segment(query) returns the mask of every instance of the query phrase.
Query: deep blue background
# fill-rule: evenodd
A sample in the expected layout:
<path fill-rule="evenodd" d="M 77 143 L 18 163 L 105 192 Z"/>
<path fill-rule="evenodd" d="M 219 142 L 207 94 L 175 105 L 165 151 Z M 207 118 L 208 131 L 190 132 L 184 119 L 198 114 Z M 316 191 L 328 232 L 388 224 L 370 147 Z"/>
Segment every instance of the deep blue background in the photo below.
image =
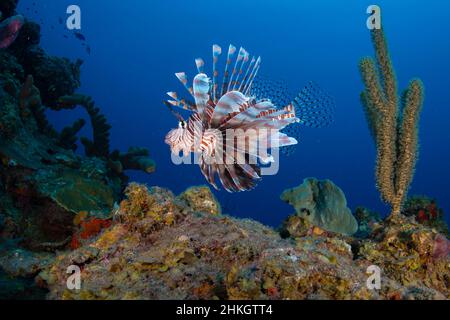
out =
<path fill-rule="evenodd" d="M 183 91 L 173 73 L 183 71 L 193 75 L 195 71 L 193 59 L 201 55 L 209 63 L 213 42 L 225 48 L 231 43 L 263 57 L 262 72 L 276 79 L 282 79 L 293 89 L 300 89 L 310 80 L 314 80 L 333 95 L 337 101 L 336 121 L 327 129 L 306 129 L 295 154 L 281 159 L 281 169 L 278 175 L 264 178 L 255 191 L 240 194 L 216 193 L 227 213 L 242 217 L 249 217 L 277 226 L 293 209 L 278 199 L 284 189 L 300 184 L 305 177 L 330 178 L 345 191 L 351 209 L 361 204 L 386 214 L 389 210 L 381 203 L 374 181 L 374 148 L 359 100 L 362 85 L 358 71 L 358 62 L 361 57 L 374 54 L 366 25 L 366 7 L 375 3 L 382 7 L 383 19 L 401 90 L 412 77 L 420 77 L 426 85 L 426 100 L 421 121 L 421 152 L 416 174 L 410 194 L 426 194 L 436 198 L 441 206 L 449 213 L 450 155 L 449 139 L 450 99 L 450 51 L 449 2 L 445 0 L 407 1 L 324 0 L 296 1 L 231 0 L 223 1 L 199 0 L 170 1 L 162 0 L 111 0 L 43 1 L 21 0 L 20 12 L 43 24 L 42 46 L 51 54 L 84 59 L 80 92 L 92 95 L 113 126 L 112 133 L 112 147 L 124 150 L 131 145 L 148 147 L 158 165 L 157 172 L 149 176 L 132 172 L 132 179 L 169 188 L 178 193 L 192 185 L 204 184 L 205 180 L 196 166 L 176 166 L 171 163 L 169 149 L 164 143 L 164 135 L 178 124 L 161 103 L 169 90 Z M 57 20 L 66 18 L 65 11 L 69 4 L 79 4 L 82 10 L 82 30 L 92 49 L 90 57 L 73 35 L 67 40 L 62 34 L 70 34 Z M 51 114 L 52 121 L 60 129 L 80 116 L 82 111 Z M 91 134 L 88 128 L 83 134 Z"/>

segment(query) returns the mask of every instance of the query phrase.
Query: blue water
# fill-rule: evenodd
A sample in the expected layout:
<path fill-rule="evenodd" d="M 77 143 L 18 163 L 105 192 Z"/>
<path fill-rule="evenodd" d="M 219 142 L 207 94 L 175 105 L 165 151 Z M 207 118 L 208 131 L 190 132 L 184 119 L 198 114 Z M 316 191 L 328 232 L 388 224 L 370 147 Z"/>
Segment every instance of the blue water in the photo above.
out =
<path fill-rule="evenodd" d="M 58 22 L 59 17 L 66 18 L 66 8 L 74 1 L 60 0 L 21 0 L 19 11 L 42 24 L 42 45 L 51 54 L 83 59 L 81 93 L 92 95 L 113 126 L 111 138 L 112 147 L 125 150 L 132 145 L 148 147 L 158 166 L 156 174 L 131 173 L 132 180 L 169 188 L 178 193 L 190 186 L 207 183 L 195 165 L 176 166 L 172 164 L 168 146 L 164 144 L 164 135 L 178 124 L 161 102 L 169 90 L 183 91 L 173 73 L 183 71 L 193 75 L 195 71 L 194 58 L 201 56 L 210 63 L 211 47 L 215 42 L 225 48 L 231 43 L 263 57 L 262 72 L 272 78 L 284 80 L 292 90 L 301 88 L 313 79 L 334 96 L 337 104 L 335 122 L 326 129 L 305 129 L 296 153 L 289 157 L 281 157 L 280 172 L 275 176 L 265 177 L 254 191 L 230 195 L 226 191 L 215 192 L 227 213 L 241 217 L 250 217 L 276 227 L 293 209 L 278 199 L 284 189 L 298 185 L 307 177 L 329 178 L 344 190 L 351 208 L 362 205 L 387 214 L 388 208 L 381 203 L 374 181 L 375 151 L 358 96 L 363 87 L 358 70 L 358 62 L 361 57 L 374 54 L 366 24 L 366 8 L 375 1 L 355 0 L 286 1 L 240 0 L 215 1 L 207 0 L 186 1 L 144 0 L 76 0 L 82 11 L 82 30 L 92 49 L 90 57 L 76 38 L 64 39 L 63 34 L 69 33 Z M 450 4 L 447 0 L 386 1 L 376 0 L 382 9 L 383 20 L 400 87 L 404 89 L 411 78 L 420 77 L 426 85 L 426 99 L 421 121 L 420 137 L 421 141 L 420 158 L 410 194 L 425 194 L 437 199 L 440 206 L 450 213 L 450 168 L 450 133 L 448 126 L 450 115 L 450 26 L 447 18 Z M 50 118 L 58 129 L 80 117 L 81 112 L 50 113 Z M 90 135 L 87 128 L 82 134 Z"/>

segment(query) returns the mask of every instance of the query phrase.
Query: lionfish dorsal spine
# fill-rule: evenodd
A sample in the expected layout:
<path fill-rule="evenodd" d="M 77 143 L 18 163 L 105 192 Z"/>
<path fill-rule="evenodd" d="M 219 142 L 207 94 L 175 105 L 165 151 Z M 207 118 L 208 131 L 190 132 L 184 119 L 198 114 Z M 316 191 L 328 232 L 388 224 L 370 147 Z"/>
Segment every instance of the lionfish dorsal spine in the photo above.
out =
<path fill-rule="evenodd" d="M 205 63 L 203 59 L 202 58 L 198 58 L 196 59 L 195 60 L 195 61 L 198 73 L 201 74 L 199 73 L 204 73 L 204 67 Z"/>
<path fill-rule="evenodd" d="M 228 83 L 227 92 L 231 91 L 234 86 L 234 78 L 236 75 L 238 71 L 238 69 L 239 63 L 243 61 L 246 53 L 245 49 L 242 46 L 239 50 L 238 55 L 233 68 L 232 71 L 231 76 Z"/>
<path fill-rule="evenodd" d="M 250 66 L 248 66 L 243 79 L 239 88 L 237 91 L 242 91 L 247 80 L 249 76 L 249 74 L 256 61 L 256 58 L 253 56 L 249 65 Z"/>
<path fill-rule="evenodd" d="M 252 71 L 247 81 L 242 90 L 242 91 L 246 96 L 249 93 L 252 86 L 254 80 L 259 71 L 259 70 L 261 63 L 261 57 L 258 57 L 256 61 Z"/>
<path fill-rule="evenodd" d="M 237 70 L 237 75 L 236 79 L 233 84 L 232 90 L 235 91 L 235 90 L 239 90 L 240 82 L 240 78 L 243 73 L 243 69 L 245 65 L 249 59 L 249 54 L 244 48 L 242 55 L 242 59 L 241 57 L 242 62 L 241 63 L 238 72 Z"/>
<path fill-rule="evenodd" d="M 228 52 L 226 64 L 223 78 L 222 89 L 220 95 L 220 97 L 226 94 L 227 92 L 228 84 L 230 76 L 229 71 L 232 60 L 236 51 L 236 47 L 230 44 Z"/>
<path fill-rule="evenodd" d="M 174 100 L 169 100 L 167 101 L 170 105 L 178 107 L 183 109 L 192 111 L 196 110 L 195 106 L 191 103 L 187 101 L 184 99 L 179 99 L 178 94 L 175 92 L 167 92 L 167 95 L 173 99 Z"/>
<path fill-rule="evenodd" d="M 222 51 L 221 47 L 217 45 L 213 45 L 213 75 L 212 94 L 212 100 L 215 105 L 217 102 L 217 98 L 218 80 L 218 72 L 217 65 L 220 54 L 221 56 Z"/>
<path fill-rule="evenodd" d="M 178 72 L 180 73 L 176 73 L 175 75 L 183 85 L 189 93 L 193 96 L 193 88 L 188 86 L 188 80 L 187 76 L 185 72 Z"/>
<path fill-rule="evenodd" d="M 204 112 L 206 109 L 210 98 L 209 94 L 210 86 L 210 81 L 206 74 L 200 73 L 194 78 L 193 85 L 193 89 L 195 102 L 197 110 L 196 110 L 203 118 Z"/>

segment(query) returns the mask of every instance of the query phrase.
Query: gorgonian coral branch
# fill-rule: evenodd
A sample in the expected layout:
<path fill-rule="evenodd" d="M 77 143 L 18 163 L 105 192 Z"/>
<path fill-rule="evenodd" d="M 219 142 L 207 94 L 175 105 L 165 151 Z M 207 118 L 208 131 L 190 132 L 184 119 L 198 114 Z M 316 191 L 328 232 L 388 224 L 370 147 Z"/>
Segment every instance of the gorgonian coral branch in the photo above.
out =
<path fill-rule="evenodd" d="M 376 62 L 371 58 L 363 58 L 360 63 L 360 69 L 365 87 L 364 91 L 361 95 L 361 100 L 364 107 L 369 128 L 374 138 L 377 150 L 376 181 L 383 200 L 391 204 L 393 214 L 399 213 L 414 175 L 414 169 L 418 154 L 418 126 L 420 110 L 423 104 L 423 86 L 419 79 L 411 82 L 402 99 L 399 99 L 395 72 L 390 58 L 385 36 L 383 30 L 372 30 L 372 39 L 376 54 Z"/>

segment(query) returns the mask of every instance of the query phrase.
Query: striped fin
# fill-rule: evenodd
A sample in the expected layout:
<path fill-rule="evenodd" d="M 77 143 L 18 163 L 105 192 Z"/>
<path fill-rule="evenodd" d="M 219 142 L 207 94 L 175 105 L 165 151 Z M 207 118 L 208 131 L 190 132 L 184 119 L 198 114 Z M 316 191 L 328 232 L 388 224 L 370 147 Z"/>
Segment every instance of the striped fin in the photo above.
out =
<path fill-rule="evenodd" d="M 217 165 L 209 164 L 208 164 L 202 161 L 201 165 L 200 163 L 200 168 L 202 173 L 208 182 L 217 190 L 220 190 L 215 182 L 215 176 L 217 171 L 216 166 Z"/>
<path fill-rule="evenodd" d="M 188 102 L 184 99 L 179 100 L 178 95 L 176 92 L 168 92 L 167 95 L 173 99 L 175 100 L 170 100 L 166 101 L 168 102 L 173 106 L 179 107 L 185 110 L 195 111 L 195 106 Z"/>
<path fill-rule="evenodd" d="M 242 92 L 245 86 L 245 84 L 247 81 L 253 66 L 254 66 L 255 62 L 256 62 L 256 58 L 254 57 L 252 57 L 250 64 L 247 69 L 244 77 L 238 91 Z"/>
<path fill-rule="evenodd" d="M 248 62 L 249 58 L 249 54 L 248 52 L 244 50 L 242 61 L 239 71 L 238 71 L 236 80 L 235 80 L 233 85 L 232 90 L 238 90 L 240 87 L 240 81 L 239 83 L 240 77 L 243 73 L 243 69 L 246 63 Z"/>
<path fill-rule="evenodd" d="M 183 122 L 185 122 L 184 118 L 177 112 L 174 109 L 173 111 L 172 104 L 168 101 L 163 101 L 164 104 L 168 107 L 170 111 L 178 120 L 178 121 Z"/>
<path fill-rule="evenodd" d="M 193 89 L 195 102 L 197 109 L 197 111 L 201 116 L 203 119 L 204 113 L 203 115 L 205 109 L 207 106 L 210 98 L 208 93 L 209 93 L 210 84 L 209 86 L 210 81 L 208 77 L 204 74 L 200 72 L 194 79 Z"/>
<path fill-rule="evenodd" d="M 276 119 L 281 120 L 289 118 L 293 118 L 296 117 L 295 110 L 292 104 L 289 104 L 289 105 L 281 109 L 271 109 L 263 111 L 256 117 L 258 118 L 271 119 Z"/>
<path fill-rule="evenodd" d="M 229 47 L 227 59 L 224 74 L 222 88 L 220 96 L 221 97 L 225 94 L 227 93 L 228 83 L 230 77 L 229 70 L 232 60 L 236 51 L 236 47 L 235 47 L 232 45 L 229 46 Z"/>
<path fill-rule="evenodd" d="M 234 112 L 239 112 L 242 105 L 246 104 L 248 102 L 248 98 L 241 93 L 237 91 L 231 91 L 222 96 L 218 102 L 214 110 L 210 125 L 214 128 L 217 128 L 225 117 L 230 114 Z"/>
<path fill-rule="evenodd" d="M 261 63 L 261 57 L 258 57 L 257 62 L 256 60 L 254 68 L 249 78 L 245 88 L 244 87 L 243 92 L 246 96 L 249 93 L 252 86 L 253 82 L 255 78 L 258 73 Z"/>
<path fill-rule="evenodd" d="M 234 185 L 233 187 L 233 191 L 245 191 L 246 189 L 242 180 L 246 177 L 244 177 L 238 173 L 237 167 L 234 165 L 226 165 L 226 168 L 232 181 Z"/>
<path fill-rule="evenodd" d="M 260 101 L 255 104 L 251 104 L 246 108 L 239 113 L 231 114 L 229 118 L 226 119 L 221 123 L 220 128 L 238 128 L 241 126 L 256 120 L 260 120 L 258 117 L 261 113 L 270 111 L 270 113 L 280 112 L 281 114 L 286 112 L 282 110 L 277 110 L 270 100 Z M 263 120 L 267 119 L 262 119 Z"/>
<path fill-rule="evenodd" d="M 246 51 L 242 46 L 239 51 L 238 56 L 237 58 L 234 66 L 232 72 L 228 85 L 227 90 L 228 93 L 234 85 L 233 80 L 236 75 L 237 75 L 238 71 L 238 67 L 240 62 L 243 61 L 246 54 Z"/>
<path fill-rule="evenodd" d="M 204 67 L 205 63 L 203 59 L 201 58 L 197 58 L 196 60 L 195 58 L 196 68 L 197 66 L 198 73 L 204 73 Z"/>
<path fill-rule="evenodd" d="M 213 94 L 212 95 L 212 99 L 214 103 L 217 103 L 217 98 L 218 80 L 218 74 L 217 65 L 220 54 L 221 56 L 222 51 L 221 47 L 217 45 L 213 45 L 213 83 L 212 90 Z"/>
<path fill-rule="evenodd" d="M 188 81 L 187 76 L 185 72 L 179 72 L 181 73 L 176 73 L 175 75 L 183 85 L 189 92 L 192 96 L 194 95 L 193 92 L 193 88 L 188 86 Z"/>

